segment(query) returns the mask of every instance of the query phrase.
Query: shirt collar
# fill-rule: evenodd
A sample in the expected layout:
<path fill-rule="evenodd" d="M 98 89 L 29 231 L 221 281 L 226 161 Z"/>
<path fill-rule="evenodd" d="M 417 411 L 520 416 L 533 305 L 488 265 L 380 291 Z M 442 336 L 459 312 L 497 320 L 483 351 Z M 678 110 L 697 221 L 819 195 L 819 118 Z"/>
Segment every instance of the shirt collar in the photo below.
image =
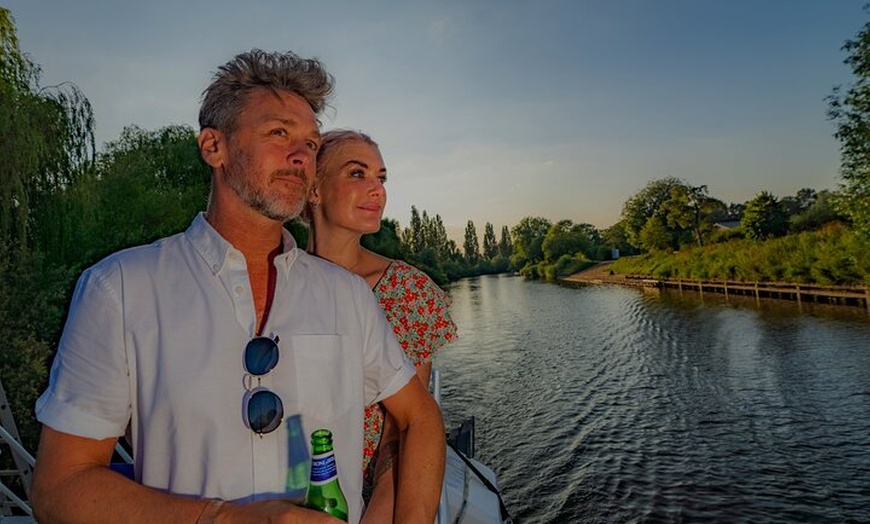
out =
<path fill-rule="evenodd" d="M 203 212 L 199 212 L 185 233 L 195 249 L 206 263 L 213 274 L 217 275 L 226 264 L 229 254 L 233 252 L 241 254 L 232 244 L 222 237 L 206 220 Z M 282 231 L 282 253 L 275 258 L 276 267 L 288 270 L 300 254 L 295 240 L 285 227 Z"/>

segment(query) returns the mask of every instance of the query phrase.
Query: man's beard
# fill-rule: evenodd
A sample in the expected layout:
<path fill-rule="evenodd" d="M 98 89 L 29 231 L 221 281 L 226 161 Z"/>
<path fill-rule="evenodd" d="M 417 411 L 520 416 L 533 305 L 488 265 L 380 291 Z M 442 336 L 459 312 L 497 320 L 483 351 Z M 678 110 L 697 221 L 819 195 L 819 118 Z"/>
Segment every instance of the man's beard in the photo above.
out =
<path fill-rule="evenodd" d="M 237 151 L 234 157 L 225 170 L 225 178 L 230 188 L 246 203 L 253 209 L 268 218 L 282 222 L 299 215 L 305 200 L 306 191 L 301 189 L 298 198 L 294 201 L 288 201 L 276 192 L 269 192 L 266 188 L 256 186 L 255 181 L 260 180 L 267 181 L 267 177 L 263 176 L 261 171 L 256 171 L 251 157 L 247 152 Z M 304 181 L 308 181 L 304 169 L 283 169 L 273 172 L 271 176 L 298 176 Z"/>

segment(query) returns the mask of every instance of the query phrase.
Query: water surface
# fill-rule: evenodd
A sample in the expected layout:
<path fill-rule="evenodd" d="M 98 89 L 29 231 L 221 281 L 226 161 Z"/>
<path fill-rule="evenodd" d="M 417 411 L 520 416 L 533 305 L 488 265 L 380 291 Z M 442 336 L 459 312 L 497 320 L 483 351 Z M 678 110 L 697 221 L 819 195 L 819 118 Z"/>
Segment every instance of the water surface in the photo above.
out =
<path fill-rule="evenodd" d="M 496 469 L 510 513 L 521 523 L 726 522 L 870 522 L 870 324 L 866 310 L 852 307 L 811 307 L 783 301 L 728 300 L 708 295 L 651 294 L 634 288 L 595 286 L 572 289 L 504 275 L 463 280 L 449 287 L 461 339 L 438 355 L 435 364 L 443 370 L 444 408 L 449 426 L 472 414 L 478 418 L 478 458 Z"/>

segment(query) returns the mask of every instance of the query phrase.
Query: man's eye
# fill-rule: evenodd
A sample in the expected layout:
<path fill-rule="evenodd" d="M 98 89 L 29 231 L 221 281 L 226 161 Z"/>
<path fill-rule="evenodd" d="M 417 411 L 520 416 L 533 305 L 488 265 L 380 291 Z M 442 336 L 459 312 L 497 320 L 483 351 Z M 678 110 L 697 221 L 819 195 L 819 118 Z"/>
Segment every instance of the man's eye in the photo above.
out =
<path fill-rule="evenodd" d="M 382 175 L 378 177 L 382 185 L 386 184 L 386 183 L 388 179 L 387 175 Z"/>
<path fill-rule="evenodd" d="M 319 149 L 319 145 L 317 142 L 311 141 L 307 141 L 307 146 L 311 151 L 315 152 Z"/>
<path fill-rule="evenodd" d="M 275 136 L 285 136 L 286 134 L 286 132 L 282 129 L 275 129 L 271 131 L 271 134 Z"/>

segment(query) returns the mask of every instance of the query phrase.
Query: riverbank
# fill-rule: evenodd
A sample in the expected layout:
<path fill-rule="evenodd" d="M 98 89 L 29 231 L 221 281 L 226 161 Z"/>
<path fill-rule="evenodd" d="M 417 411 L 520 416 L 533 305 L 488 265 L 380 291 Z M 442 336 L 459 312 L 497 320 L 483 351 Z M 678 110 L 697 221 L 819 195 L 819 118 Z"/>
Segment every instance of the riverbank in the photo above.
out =
<path fill-rule="evenodd" d="M 827 286 L 782 282 L 752 282 L 653 278 L 649 276 L 617 274 L 611 270 L 612 261 L 606 261 L 578 273 L 559 279 L 561 283 L 570 285 L 597 284 L 615 284 L 635 287 L 665 289 L 676 289 L 680 291 L 690 291 L 724 294 L 726 298 L 730 295 L 740 295 L 753 296 L 757 299 L 764 298 L 782 299 L 795 301 L 831 304 L 865 308 L 870 315 L 870 288 L 863 286 Z"/>

